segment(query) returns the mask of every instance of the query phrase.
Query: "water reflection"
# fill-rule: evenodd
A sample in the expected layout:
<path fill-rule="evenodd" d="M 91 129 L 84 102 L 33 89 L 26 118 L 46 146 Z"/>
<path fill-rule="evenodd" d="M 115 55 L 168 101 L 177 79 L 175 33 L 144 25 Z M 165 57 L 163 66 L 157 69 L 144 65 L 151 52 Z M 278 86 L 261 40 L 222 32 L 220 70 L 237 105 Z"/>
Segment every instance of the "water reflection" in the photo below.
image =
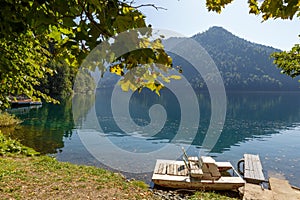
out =
<path fill-rule="evenodd" d="M 253 138 L 265 136 L 276 133 L 281 129 L 286 129 L 293 126 L 294 122 L 300 122 L 300 97 L 299 93 L 228 93 L 228 101 L 226 121 L 221 135 L 216 146 L 214 147 L 213 152 L 220 153 L 227 150 L 232 146 Z M 34 109 L 24 112 L 15 112 L 15 114 L 25 122 L 14 130 L 4 130 L 4 132 L 10 132 L 12 137 L 20 139 L 24 144 L 34 148 L 43 153 L 55 153 L 58 149 L 63 150 L 63 137 L 72 137 L 72 131 L 74 128 L 74 120 L 78 126 L 84 121 L 86 116 L 95 102 L 95 98 L 91 95 L 84 98 L 75 96 L 74 98 L 78 98 L 75 102 L 73 111 L 79 113 L 72 113 L 72 104 L 70 100 L 64 102 L 60 105 L 43 104 L 43 107 Z M 198 93 L 198 97 L 200 104 L 200 121 L 197 135 L 194 139 L 189 136 L 189 129 L 196 127 L 186 127 L 185 137 L 179 138 L 173 140 L 174 135 L 177 131 L 180 120 L 180 111 L 178 102 L 172 100 L 176 99 L 169 90 L 163 91 L 160 97 L 145 90 L 140 94 L 138 93 L 133 95 L 130 101 L 130 113 L 135 123 L 142 126 L 148 124 L 150 119 L 148 113 L 150 107 L 154 104 L 161 104 L 166 109 L 168 117 L 163 129 L 157 134 L 152 137 L 148 137 L 147 133 L 143 133 L 136 129 L 136 134 L 142 135 L 145 140 L 150 141 L 154 144 L 167 142 L 192 144 L 200 148 L 206 133 L 209 124 L 210 116 L 210 101 L 208 93 L 204 92 Z M 107 90 L 102 90 L 97 93 L 96 113 L 102 128 L 106 126 L 105 133 L 109 136 L 114 137 L 127 136 L 115 123 L 110 108 L 110 94 Z M 73 115 L 76 116 L 73 120 Z"/>
<path fill-rule="evenodd" d="M 33 148 L 38 151 L 44 154 L 49 153 L 55 153 L 62 150 L 64 146 L 63 138 L 72 136 L 74 125 L 72 111 L 71 106 L 72 106 L 70 101 L 66 101 L 61 103 L 61 105 L 44 104 L 42 107 L 28 110 L 25 112 L 19 112 L 19 110 L 14 110 L 10 111 L 19 117 L 24 122 L 16 128 L 2 129 L 3 133 L 8 134 L 13 138 L 20 140 L 23 144 Z"/>
<path fill-rule="evenodd" d="M 6 133 L 11 133 L 11 137 L 19 139 L 24 144 L 44 153 L 52 153 L 61 152 L 57 155 L 60 159 L 78 163 L 93 163 L 90 156 L 87 162 L 87 152 L 76 135 L 75 121 L 79 128 L 85 120 L 92 107 L 96 102 L 97 116 L 102 126 L 108 127 L 105 131 L 106 137 L 110 137 L 116 144 L 129 151 L 141 152 L 160 148 L 171 141 L 174 145 L 194 144 L 189 151 L 195 154 L 202 145 L 209 123 L 211 113 L 209 93 L 199 91 L 198 96 L 200 111 L 200 120 L 196 138 L 190 137 L 188 129 L 196 127 L 187 127 L 185 137 L 173 139 L 177 129 L 180 118 L 180 110 L 176 102 L 172 101 L 173 97 L 170 91 L 163 92 L 160 98 L 156 95 L 151 96 L 146 93 L 134 94 L 130 101 L 130 113 L 134 121 L 139 125 L 147 125 L 150 119 L 148 113 L 149 107 L 155 103 L 159 103 L 165 107 L 168 116 L 166 123 L 160 133 L 153 136 L 137 131 L 133 133 L 142 136 L 138 141 L 118 128 L 109 110 L 109 92 L 102 90 L 97 93 L 97 97 L 90 96 L 86 98 L 77 97 L 77 104 L 67 101 L 59 105 L 44 104 L 41 108 L 15 113 L 25 122 L 15 129 L 2 130 Z M 299 177 L 300 173 L 297 168 L 300 164 L 299 131 L 297 127 L 300 122 L 300 93 L 240 93 L 227 93 L 228 103 L 226 121 L 221 136 L 210 154 L 216 156 L 220 159 L 235 161 L 241 158 L 244 152 L 261 154 L 264 166 L 271 171 L 283 171 L 289 177 Z M 72 113 L 72 106 L 76 108 L 79 113 Z M 291 179 L 295 185 L 300 185 L 295 178 Z M 293 133 L 287 132 L 295 129 L 299 132 Z M 289 166 L 280 164 L 282 163 L 293 163 Z"/>

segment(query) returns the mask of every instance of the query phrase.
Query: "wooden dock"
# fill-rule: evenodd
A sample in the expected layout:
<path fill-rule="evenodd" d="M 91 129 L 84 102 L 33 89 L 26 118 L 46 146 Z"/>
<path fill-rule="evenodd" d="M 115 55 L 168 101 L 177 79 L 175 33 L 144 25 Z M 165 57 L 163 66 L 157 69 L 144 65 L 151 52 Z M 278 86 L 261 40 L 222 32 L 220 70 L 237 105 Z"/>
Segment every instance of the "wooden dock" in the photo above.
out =
<path fill-rule="evenodd" d="M 244 154 L 244 158 L 238 162 L 238 170 L 241 171 L 240 168 L 241 167 L 240 164 L 243 163 L 243 171 L 242 173 L 247 183 L 250 183 L 259 184 L 265 181 L 265 177 L 264 177 L 262 165 L 260 160 L 259 155 L 248 154 Z"/>

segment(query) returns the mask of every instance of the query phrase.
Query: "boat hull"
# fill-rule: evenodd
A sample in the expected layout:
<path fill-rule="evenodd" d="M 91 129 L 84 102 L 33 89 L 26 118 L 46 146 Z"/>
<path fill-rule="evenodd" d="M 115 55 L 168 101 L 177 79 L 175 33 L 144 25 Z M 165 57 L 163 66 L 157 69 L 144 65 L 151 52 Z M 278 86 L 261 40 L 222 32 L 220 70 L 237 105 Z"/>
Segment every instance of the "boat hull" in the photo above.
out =
<path fill-rule="evenodd" d="M 176 166 L 180 165 L 184 165 L 183 161 L 161 160 L 157 160 L 156 166 L 153 174 L 152 179 L 153 183 L 159 186 L 170 188 L 179 189 L 184 189 L 207 190 L 235 190 L 245 185 L 245 181 L 238 175 L 234 177 L 228 176 L 222 176 L 217 180 L 206 180 L 194 178 L 190 177 L 188 174 L 184 175 L 183 174 L 179 172 L 173 174 L 181 174 L 179 175 L 172 175 L 160 173 L 155 173 L 159 171 L 159 167 L 161 163 L 165 163 L 169 165 L 172 164 L 176 165 Z M 227 169 L 229 168 L 228 163 L 229 162 L 226 162 L 227 166 L 226 170 Z M 220 163 L 221 166 L 225 163 Z M 232 168 L 234 171 L 233 167 Z"/>

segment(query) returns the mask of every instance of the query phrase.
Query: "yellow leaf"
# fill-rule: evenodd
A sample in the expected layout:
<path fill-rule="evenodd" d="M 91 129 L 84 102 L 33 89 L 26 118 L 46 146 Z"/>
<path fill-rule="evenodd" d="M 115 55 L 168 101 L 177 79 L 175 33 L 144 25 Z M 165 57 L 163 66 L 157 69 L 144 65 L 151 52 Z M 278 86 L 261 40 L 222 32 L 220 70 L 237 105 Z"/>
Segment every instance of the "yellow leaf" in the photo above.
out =
<path fill-rule="evenodd" d="M 170 81 L 169 78 L 162 76 L 162 80 L 167 83 L 171 82 Z"/>
<path fill-rule="evenodd" d="M 120 65 L 115 65 L 110 67 L 110 72 L 113 73 L 118 74 L 116 75 L 123 76 L 124 75 L 123 68 L 122 69 Z"/>
<path fill-rule="evenodd" d="M 154 91 L 156 88 L 156 84 L 155 86 L 154 82 L 149 82 L 151 83 L 146 83 L 148 84 L 144 85 L 152 91 Z"/>
<path fill-rule="evenodd" d="M 177 75 L 172 75 L 168 77 L 171 79 L 180 80 L 181 78 L 181 76 Z"/>

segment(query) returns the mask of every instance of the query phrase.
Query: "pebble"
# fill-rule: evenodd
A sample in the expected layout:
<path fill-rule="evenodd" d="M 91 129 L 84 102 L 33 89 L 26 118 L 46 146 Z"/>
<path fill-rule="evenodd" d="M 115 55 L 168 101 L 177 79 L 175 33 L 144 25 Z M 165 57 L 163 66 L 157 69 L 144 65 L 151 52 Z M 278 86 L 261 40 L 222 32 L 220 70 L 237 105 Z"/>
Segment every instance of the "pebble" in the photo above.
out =
<path fill-rule="evenodd" d="M 185 200 L 189 199 L 189 198 L 192 194 L 191 192 L 187 192 L 168 190 L 170 191 L 163 190 L 153 189 L 153 191 L 152 191 L 155 197 L 157 197 L 157 199 L 170 200 Z"/>

